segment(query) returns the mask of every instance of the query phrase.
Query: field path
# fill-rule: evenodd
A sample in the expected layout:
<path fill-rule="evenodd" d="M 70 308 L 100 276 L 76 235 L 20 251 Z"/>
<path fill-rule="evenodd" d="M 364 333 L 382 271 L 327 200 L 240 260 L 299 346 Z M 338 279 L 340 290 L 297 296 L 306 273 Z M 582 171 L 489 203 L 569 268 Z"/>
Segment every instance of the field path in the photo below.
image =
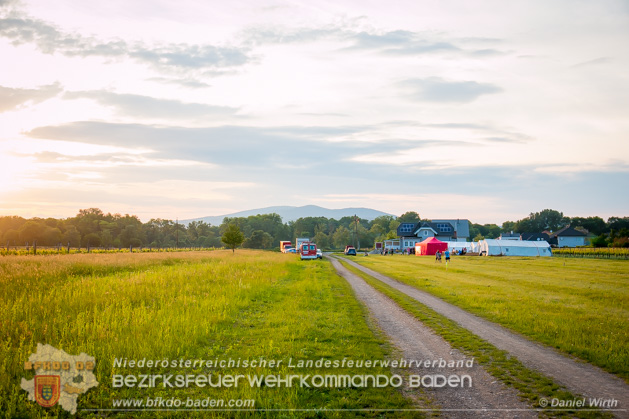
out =
<path fill-rule="evenodd" d="M 617 409 L 629 409 L 629 385 L 619 378 L 593 365 L 570 358 L 549 347 L 531 341 L 499 325 L 483 319 L 428 293 L 403 283 L 344 258 L 345 261 L 363 272 L 420 302 L 440 314 L 454 321 L 463 327 L 500 349 L 508 352 L 529 368 L 538 371 L 551 378 L 556 382 L 564 386 L 572 392 L 590 398 L 614 399 L 618 401 Z"/>
<path fill-rule="evenodd" d="M 507 387 L 489 374 L 474 361 L 474 366 L 470 368 L 408 368 L 411 374 L 423 375 L 442 374 L 446 376 L 455 375 L 468 375 L 472 377 L 472 387 L 452 388 L 445 387 L 428 391 L 427 395 L 434 398 L 439 405 L 441 415 L 445 417 L 468 418 L 501 418 L 505 417 L 520 418 L 536 418 L 538 413 L 520 400 L 515 390 Z M 401 352 L 403 358 L 409 360 L 465 360 L 465 356 L 453 348 L 443 339 L 387 297 L 370 286 L 361 278 L 343 267 L 337 259 L 331 258 L 333 265 L 337 271 L 352 287 L 358 299 L 366 306 L 378 325 Z"/>

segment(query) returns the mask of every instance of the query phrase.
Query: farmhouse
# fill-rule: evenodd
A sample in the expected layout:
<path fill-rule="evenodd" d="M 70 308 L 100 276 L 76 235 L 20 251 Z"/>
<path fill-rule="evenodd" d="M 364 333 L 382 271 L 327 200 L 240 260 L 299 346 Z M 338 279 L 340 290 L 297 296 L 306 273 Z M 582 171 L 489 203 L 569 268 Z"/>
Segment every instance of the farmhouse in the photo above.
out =
<path fill-rule="evenodd" d="M 586 234 L 573 228 L 568 225 L 562 229 L 551 235 L 549 242 L 550 244 L 560 248 L 563 247 L 570 247 L 585 246 Z"/>
<path fill-rule="evenodd" d="M 415 245 L 429 238 L 433 237 L 443 241 L 453 242 L 460 241 L 466 242 L 469 238 L 469 221 L 465 219 L 448 220 L 444 219 L 430 221 L 422 221 L 415 223 L 402 223 L 398 226 L 397 233 L 400 243 L 400 248 L 403 249 L 415 248 Z"/>

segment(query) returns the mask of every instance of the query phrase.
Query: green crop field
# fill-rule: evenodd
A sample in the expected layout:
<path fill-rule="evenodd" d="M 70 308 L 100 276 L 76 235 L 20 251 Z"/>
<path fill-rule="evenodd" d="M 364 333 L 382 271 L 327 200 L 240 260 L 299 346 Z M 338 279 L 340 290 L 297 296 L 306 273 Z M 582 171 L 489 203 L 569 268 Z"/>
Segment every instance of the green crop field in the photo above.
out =
<path fill-rule="evenodd" d="M 511 329 L 603 368 L 629 381 L 629 261 L 611 260 L 549 258 L 485 257 L 453 257 L 449 264 L 435 262 L 434 257 L 424 257 L 395 255 L 391 256 L 358 257 L 352 260 L 405 283 L 428 292 L 480 316 L 501 324 Z"/>
<path fill-rule="evenodd" d="M 271 409 L 403 409 L 413 407 L 400 391 L 390 386 L 382 388 L 303 388 L 299 386 L 274 388 L 269 385 L 214 388 L 193 387 L 178 389 L 112 387 L 112 375 L 140 374 L 323 374 L 331 371 L 313 367 L 295 370 L 286 365 L 287 359 L 302 360 L 333 359 L 375 360 L 393 356 L 384 340 L 369 329 L 364 311 L 353 297 L 349 285 L 335 274 L 327 261 L 300 262 L 295 256 L 276 253 L 238 250 L 234 255 L 231 251 L 177 253 L 89 254 L 46 256 L 5 256 L 0 259 L 0 417 L 71 417 L 58 405 L 47 410 L 27 399 L 27 392 L 19 388 L 22 377 L 31 380 L 33 373 L 24 369 L 24 364 L 40 343 L 51 345 L 73 355 L 84 352 L 96 358 L 95 374 L 100 385 L 79 396 L 79 417 L 128 417 L 130 412 L 88 411 L 82 409 L 112 409 L 112 400 L 120 398 L 208 398 L 255 400 L 255 406 L 230 415 L 265 417 L 318 417 L 322 414 L 312 411 L 275 411 Z M 114 358 L 169 360 L 190 359 L 261 359 L 284 361 L 280 367 L 226 367 L 221 369 L 187 368 L 134 369 L 114 365 Z M 378 374 L 391 375 L 390 370 L 383 368 L 358 369 L 344 367 L 331 373 Z M 134 417 L 173 416 L 172 412 L 145 411 L 132 413 Z M 346 417 L 350 411 L 326 411 L 325 417 Z M 226 412 L 192 412 L 184 415 L 221 416 Z M 381 416 L 379 412 L 356 412 L 360 416 Z M 398 412 L 401 417 L 412 413 Z"/>

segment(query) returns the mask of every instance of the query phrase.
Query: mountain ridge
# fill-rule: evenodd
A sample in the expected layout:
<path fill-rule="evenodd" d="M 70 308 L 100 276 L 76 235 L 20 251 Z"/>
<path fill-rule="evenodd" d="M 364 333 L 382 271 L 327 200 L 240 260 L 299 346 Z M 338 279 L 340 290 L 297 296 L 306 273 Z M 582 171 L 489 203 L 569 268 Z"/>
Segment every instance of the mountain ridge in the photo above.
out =
<path fill-rule="evenodd" d="M 247 217 L 252 215 L 277 213 L 282 219 L 284 223 L 297 220 L 298 218 L 309 217 L 322 217 L 339 219 L 345 216 L 351 216 L 356 215 L 362 219 L 372 220 L 379 216 L 386 215 L 390 215 L 395 217 L 395 215 L 373 209 L 361 207 L 353 207 L 337 209 L 330 209 L 314 205 L 307 205 L 303 206 L 276 206 L 247 210 L 222 215 L 201 217 L 179 221 L 184 225 L 194 221 L 203 221 L 212 225 L 220 225 L 225 217 L 235 218 L 236 217 Z"/>

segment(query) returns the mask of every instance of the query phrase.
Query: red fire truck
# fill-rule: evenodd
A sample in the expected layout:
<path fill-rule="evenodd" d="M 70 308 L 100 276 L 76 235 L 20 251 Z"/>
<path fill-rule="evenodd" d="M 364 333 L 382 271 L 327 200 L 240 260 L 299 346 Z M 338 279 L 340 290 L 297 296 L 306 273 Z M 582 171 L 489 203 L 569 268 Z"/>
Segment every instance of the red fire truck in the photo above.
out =
<path fill-rule="evenodd" d="M 287 251 L 288 250 L 292 248 L 292 244 L 291 241 L 280 241 L 280 250 L 282 253 L 286 253 Z"/>

